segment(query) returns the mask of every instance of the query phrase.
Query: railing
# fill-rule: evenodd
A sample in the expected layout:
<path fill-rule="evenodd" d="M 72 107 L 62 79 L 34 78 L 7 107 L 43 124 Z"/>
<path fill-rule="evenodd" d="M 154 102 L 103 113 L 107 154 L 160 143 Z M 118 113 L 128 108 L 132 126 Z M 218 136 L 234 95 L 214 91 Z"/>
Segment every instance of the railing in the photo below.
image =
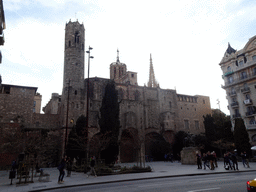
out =
<path fill-rule="evenodd" d="M 233 71 L 228 71 L 230 72 L 227 72 L 223 75 L 226 76 L 230 75 L 234 73 Z"/>
<path fill-rule="evenodd" d="M 252 104 L 252 100 L 250 99 L 246 99 L 248 100 L 244 100 L 244 104 L 247 105 Z"/>
<path fill-rule="evenodd" d="M 240 118 L 241 116 L 241 114 L 235 114 L 231 116 L 234 118 Z"/>
<path fill-rule="evenodd" d="M 256 111 L 248 111 L 250 112 L 246 112 L 246 116 L 251 116 L 255 114 L 256 114 Z"/>
<path fill-rule="evenodd" d="M 236 94 L 235 90 L 234 92 L 230 92 L 229 91 L 228 96 L 235 96 Z"/>
<path fill-rule="evenodd" d="M 250 87 L 246 87 L 243 89 L 241 89 L 242 94 L 243 93 L 250 92 Z"/>
<path fill-rule="evenodd" d="M 249 124 L 248 126 L 247 124 L 247 129 L 256 129 L 256 124 Z"/>
<path fill-rule="evenodd" d="M 231 102 L 231 107 L 238 107 L 238 102 L 233 102 L 232 104 Z"/>

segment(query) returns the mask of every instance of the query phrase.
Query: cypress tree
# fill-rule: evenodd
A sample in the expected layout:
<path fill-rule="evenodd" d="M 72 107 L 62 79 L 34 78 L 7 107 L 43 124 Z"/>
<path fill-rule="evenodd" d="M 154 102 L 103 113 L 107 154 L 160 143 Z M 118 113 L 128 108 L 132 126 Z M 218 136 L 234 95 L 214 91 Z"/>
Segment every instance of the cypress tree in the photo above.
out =
<path fill-rule="evenodd" d="M 216 139 L 216 136 L 215 131 L 216 125 L 214 123 L 214 118 L 209 114 L 205 115 L 207 116 L 203 116 L 204 120 L 205 132 L 206 137 L 209 142 L 210 143 Z"/>
<path fill-rule="evenodd" d="M 235 119 L 234 136 L 235 145 L 237 150 L 237 153 L 240 154 L 240 153 L 246 151 L 248 155 L 249 154 L 251 153 L 251 146 L 249 141 L 249 137 L 245 127 L 244 122 L 241 118 L 237 118 L 238 119 Z"/>
<path fill-rule="evenodd" d="M 120 126 L 119 113 L 119 111 L 118 94 L 115 88 L 115 84 L 114 81 L 109 81 L 107 85 L 106 84 L 105 92 L 100 110 L 100 117 L 99 121 L 100 131 L 102 135 L 102 136 L 106 137 L 106 134 L 109 138 L 109 141 L 107 146 L 105 148 L 101 153 L 101 158 L 105 159 L 105 162 L 108 164 L 114 162 L 116 159 L 119 151 L 118 146 L 118 138 Z"/>

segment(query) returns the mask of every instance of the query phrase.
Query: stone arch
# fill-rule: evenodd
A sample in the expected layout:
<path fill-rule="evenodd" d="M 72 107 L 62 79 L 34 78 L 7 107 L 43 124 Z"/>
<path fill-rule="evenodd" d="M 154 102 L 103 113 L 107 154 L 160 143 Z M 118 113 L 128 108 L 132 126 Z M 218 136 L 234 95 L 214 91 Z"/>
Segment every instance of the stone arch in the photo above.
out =
<path fill-rule="evenodd" d="M 164 160 L 164 156 L 165 154 L 170 152 L 170 144 L 165 140 L 163 136 L 156 132 L 151 132 L 145 135 L 145 151 L 146 161 L 150 161 L 153 160 L 155 161 Z"/>
<path fill-rule="evenodd" d="M 129 129 L 124 129 L 122 132 L 120 142 L 120 161 L 123 162 L 134 162 L 136 161 L 138 157 L 137 156 L 140 148 L 140 144 L 138 134 L 138 130 L 134 128 L 127 128 Z"/>

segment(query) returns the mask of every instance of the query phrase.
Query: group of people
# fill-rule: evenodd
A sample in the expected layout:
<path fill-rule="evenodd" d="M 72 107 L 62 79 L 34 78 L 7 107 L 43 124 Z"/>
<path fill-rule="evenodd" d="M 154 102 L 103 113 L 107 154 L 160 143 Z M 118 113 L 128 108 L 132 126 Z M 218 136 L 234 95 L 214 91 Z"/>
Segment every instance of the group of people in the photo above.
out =
<path fill-rule="evenodd" d="M 202 162 L 205 170 L 207 166 L 210 170 L 213 170 L 218 167 L 217 161 L 217 157 L 215 152 L 214 151 L 212 152 L 208 151 L 207 153 L 203 153 L 203 154 L 202 158 L 200 154 L 197 150 L 196 153 L 196 158 L 198 169 L 202 169 Z M 238 164 L 237 155 L 234 150 L 233 152 L 228 152 L 224 154 L 224 168 L 227 170 L 231 169 L 232 170 L 239 170 L 238 168 Z M 249 164 L 248 156 L 246 152 L 242 152 L 241 154 L 242 162 L 244 167 L 250 167 Z"/>
<path fill-rule="evenodd" d="M 202 162 L 205 170 L 207 166 L 210 170 L 213 170 L 218 167 L 217 158 L 215 151 L 212 152 L 208 151 L 207 153 L 203 153 L 203 155 L 202 157 L 198 151 L 196 151 L 196 158 L 198 169 L 202 169 Z"/>
<path fill-rule="evenodd" d="M 65 168 L 67 171 L 67 177 L 70 177 L 71 176 L 72 166 L 73 163 L 70 157 L 64 156 L 64 157 L 61 161 L 61 162 L 58 167 L 59 173 L 58 182 L 59 184 L 64 183 L 63 178 L 64 180 L 65 172 Z M 92 156 L 90 159 L 90 171 L 87 175 L 88 178 L 93 173 L 95 177 L 97 177 L 94 167 L 96 163 L 96 159 L 95 156 Z"/>
<path fill-rule="evenodd" d="M 235 152 L 234 151 L 232 152 L 228 152 L 224 154 L 224 166 L 226 170 L 230 170 L 228 169 L 234 170 L 238 170 L 237 156 Z M 248 156 L 246 152 L 245 151 L 241 153 L 242 162 L 244 167 L 248 167 L 248 168 L 250 167 L 249 164 Z"/>

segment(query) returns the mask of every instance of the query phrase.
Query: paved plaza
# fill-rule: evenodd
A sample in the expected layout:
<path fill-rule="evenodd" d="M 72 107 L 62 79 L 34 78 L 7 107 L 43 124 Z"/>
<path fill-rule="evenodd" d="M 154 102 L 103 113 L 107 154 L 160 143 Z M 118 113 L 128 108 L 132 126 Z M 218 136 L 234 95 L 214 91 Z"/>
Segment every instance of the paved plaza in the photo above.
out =
<path fill-rule="evenodd" d="M 84 185 L 91 185 L 95 184 L 115 182 L 136 180 L 154 178 L 173 177 L 177 177 L 193 175 L 213 174 L 224 173 L 236 172 L 238 171 L 228 170 L 228 171 L 223 168 L 223 162 L 219 162 L 219 167 L 214 170 L 205 169 L 197 169 L 197 165 L 182 165 L 178 162 L 150 162 L 145 165 L 151 167 L 153 172 L 143 173 L 129 174 L 125 174 L 105 176 L 91 177 L 87 178 L 87 175 L 83 173 L 73 172 L 72 173 L 71 177 L 64 177 L 64 184 L 57 184 L 59 173 L 58 168 L 44 168 L 44 172 L 49 173 L 50 175 L 50 181 L 47 182 L 43 181 L 38 181 L 39 176 L 34 178 L 34 183 L 24 184 L 15 184 L 19 181 L 16 179 L 13 180 L 13 185 L 10 185 L 11 180 L 9 178 L 9 171 L 0 171 L 0 192 L 18 192 L 37 191 L 64 187 Z M 244 168 L 241 162 L 239 162 L 239 171 L 256 171 L 256 163 L 250 163 L 250 168 Z M 131 167 L 138 164 L 134 163 L 122 163 L 121 166 Z M 248 179 L 253 179 L 252 177 Z"/>

